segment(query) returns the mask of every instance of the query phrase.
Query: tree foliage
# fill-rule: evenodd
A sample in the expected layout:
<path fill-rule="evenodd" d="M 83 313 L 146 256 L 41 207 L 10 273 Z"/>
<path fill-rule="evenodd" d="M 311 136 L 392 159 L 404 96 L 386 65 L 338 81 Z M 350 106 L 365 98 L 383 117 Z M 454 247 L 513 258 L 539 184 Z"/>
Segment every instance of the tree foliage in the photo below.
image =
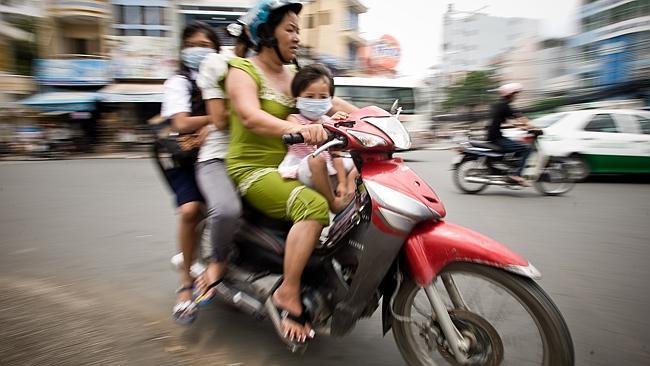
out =
<path fill-rule="evenodd" d="M 472 111 L 478 106 L 485 105 L 494 102 L 496 95 L 492 90 L 498 86 L 486 71 L 472 71 L 467 74 L 464 79 L 447 88 L 447 98 L 443 103 L 443 108 L 450 110 L 461 107 L 465 107 Z"/>

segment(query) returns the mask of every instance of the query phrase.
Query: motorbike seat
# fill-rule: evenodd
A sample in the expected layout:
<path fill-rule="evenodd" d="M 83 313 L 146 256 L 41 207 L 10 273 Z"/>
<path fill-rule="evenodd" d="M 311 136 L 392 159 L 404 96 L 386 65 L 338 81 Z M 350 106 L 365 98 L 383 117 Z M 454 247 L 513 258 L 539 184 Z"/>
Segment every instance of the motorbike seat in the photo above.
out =
<path fill-rule="evenodd" d="M 234 240 L 240 251 L 247 260 L 262 266 L 265 270 L 269 270 L 273 273 L 282 273 L 286 237 L 293 223 L 287 221 L 270 218 L 259 211 L 243 202 L 243 222 Z M 304 272 L 317 273 L 322 270 L 322 261 L 316 250 L 309 259 Z"/>
<path fill-rule="evenodd" d="M 503 148 L 500 146 L 496 144 L 486 141 L 479 141 L 473 140 L 468 142 L 475 147 L 484 148 L 492 150 L 496 152 L 503 152 Z"/>
<path fill-rule="evenodd" d="M 237 242 L 251 244 L 271 251 L 278 255 L 283 255 L 286 237 L 293 224 L 292 222 L 279 219 L 270 218 L 243 201 L 243 223 L 237 235 Z M 349 230 L 352 221 L 350 219 L 355 213 L 356 204 L 352 201 L 348 207 L 333 218 L 330 226 L 324 229 L 316 248 L 315 252 L 318 252 L 325 247 L 332 241 L 338 240 L 340 236 Z M 333 236 L 328 235 L 332 232 L 334 232 Z"/>

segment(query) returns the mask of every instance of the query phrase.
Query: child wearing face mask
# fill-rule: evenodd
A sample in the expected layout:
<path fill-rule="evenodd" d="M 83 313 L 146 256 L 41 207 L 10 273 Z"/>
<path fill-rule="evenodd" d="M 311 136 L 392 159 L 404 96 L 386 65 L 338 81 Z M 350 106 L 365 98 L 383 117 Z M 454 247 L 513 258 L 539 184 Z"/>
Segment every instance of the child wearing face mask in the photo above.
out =
<path fill-rule="evenodd" d="M 278 171 L 283 178 L 292 179 L 297 179 L 306 186 L 313 188 L 320 193 L 327 199 L 330 209 L 334 213 L 338 213 L 344 209 L 353 198 L 356 187 L 355 181 L 358 174 L 351 159 L 333 157 L 326 151 L 315 157 L 310 156 L 318 147 L 304 144 L 295 144 L 290 146 L 284 159 L 278 167 Z M 334 89 L 333 78 L 330 72 L 325 66 L 318 64 L 313 64 L 302 68 L 294 77 L 291 87 L 292 95 L 297 98 L 296 106 L 300 113 L 290 115 L 287 120 L 294 123 L 304 124 L 323 123 L 330 119 L 325 115 L 332 107 L 332 98 Z M 344 120 L 348 115 L 343 112 L 337 112 L 330 118 L 334 120 Z"/>

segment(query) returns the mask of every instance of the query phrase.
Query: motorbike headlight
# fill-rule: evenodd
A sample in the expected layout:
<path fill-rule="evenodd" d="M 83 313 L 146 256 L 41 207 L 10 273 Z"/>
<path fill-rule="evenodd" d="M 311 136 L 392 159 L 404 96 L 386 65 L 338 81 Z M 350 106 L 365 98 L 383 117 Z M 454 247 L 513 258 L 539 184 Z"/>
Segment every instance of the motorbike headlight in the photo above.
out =
<path fill-rule="evenodd" d="M 353 130 L 347 130 L 348 133 L 357 139 L 360 143 L 366 147 L 370 148 L 378 146 L 384 146 L 388 145 L 387 141 L 381 137 L 376 135 L 359 131 Z"/>
<path fill-rule="evenodd" d="M 392 117 L 372 117 L 364 118 L 364 121 L 371 124 L 386 134 L 393 142 L 396 149 L 401 150 L 408 150 L 411 146 L 411 140 L 408 132 L 400 121 L 396 118 L 391 116 Z"/>

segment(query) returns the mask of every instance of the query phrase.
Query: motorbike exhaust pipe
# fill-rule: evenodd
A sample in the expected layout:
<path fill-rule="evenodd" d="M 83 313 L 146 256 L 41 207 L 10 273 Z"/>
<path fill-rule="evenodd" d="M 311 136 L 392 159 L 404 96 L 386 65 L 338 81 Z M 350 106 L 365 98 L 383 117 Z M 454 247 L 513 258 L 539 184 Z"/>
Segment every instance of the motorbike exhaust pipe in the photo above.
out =
<path fill-rule="evenodd" d="M 219 297 L 246 313 L 253 316 L 259 320 L 263 320 L 266 316 L 264 306 L 260 301 L 244 292 L 230 287 L 223 283 L 221 283 L 215 287 L 218 298 Z"/>
<path fill-rule="evenodd" d="M 464 178 L 466 182 L 483 184 L 494 185 L 505 186 L 510 185 L 510 184 L 504 181 L 495 180 L 487 179 L 489 178 L 475 177 L 466 177 Z"/>

